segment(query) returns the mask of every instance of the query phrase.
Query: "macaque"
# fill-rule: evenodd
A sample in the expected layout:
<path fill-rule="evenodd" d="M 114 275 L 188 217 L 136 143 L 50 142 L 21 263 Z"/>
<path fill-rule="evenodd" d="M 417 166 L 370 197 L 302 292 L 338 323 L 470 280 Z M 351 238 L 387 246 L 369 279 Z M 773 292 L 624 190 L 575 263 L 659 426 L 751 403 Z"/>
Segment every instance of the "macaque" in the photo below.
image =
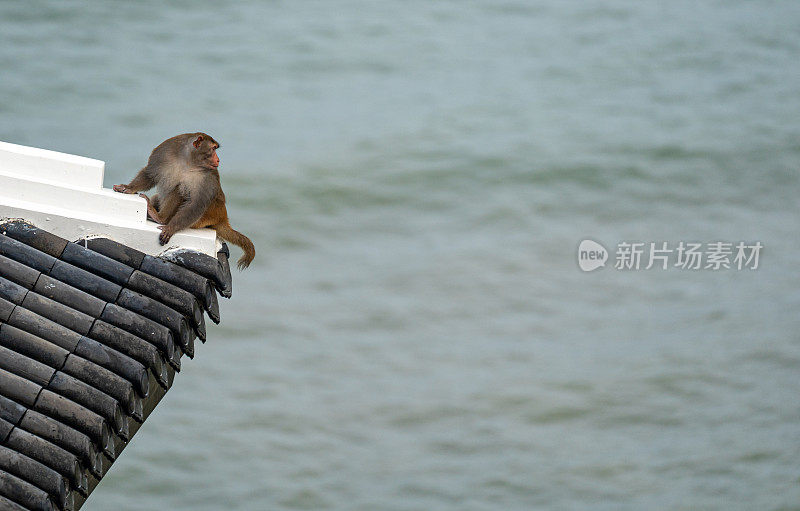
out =
<path fill-rule="evenodd" d="M 156 187 L 158 193 L 150 197 L 142 193 L 138 194 L 147 200 L 148 217 L 159 224 L 158 228 L 162 231 L 159 237 L 160 245 L 166 244 L 175 233 L 186 228 L 213 228 L 220 238 L 242 248 L 244 255 L 237 261 L 240 270 L 249 266 L 255 255 L 254 245 L 249 238 L 233 229 L 229 222 L 218 170 L 220 160 L 216 152 L 221 145 L 206 133 L 189 133 L 173 137 L 163 142 L 153 150 L 146 165 L 129 184 L 114 185 L 113 189 L 119 193 L 133 194 Z"/>

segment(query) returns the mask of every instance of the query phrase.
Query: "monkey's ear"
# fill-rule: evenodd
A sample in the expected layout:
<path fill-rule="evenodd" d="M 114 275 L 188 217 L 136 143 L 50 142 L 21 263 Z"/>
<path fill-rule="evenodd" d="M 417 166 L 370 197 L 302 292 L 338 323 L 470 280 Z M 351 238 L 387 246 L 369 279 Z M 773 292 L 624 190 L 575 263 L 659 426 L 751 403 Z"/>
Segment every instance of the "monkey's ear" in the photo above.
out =
<path fill-rule="evenodd" d="M 200 143 L 204 140 L 204 137 L 201 135 L 197 137 L 197 139 L 193 142 L 193 146 L 196 148 L 199 147 Z"/>

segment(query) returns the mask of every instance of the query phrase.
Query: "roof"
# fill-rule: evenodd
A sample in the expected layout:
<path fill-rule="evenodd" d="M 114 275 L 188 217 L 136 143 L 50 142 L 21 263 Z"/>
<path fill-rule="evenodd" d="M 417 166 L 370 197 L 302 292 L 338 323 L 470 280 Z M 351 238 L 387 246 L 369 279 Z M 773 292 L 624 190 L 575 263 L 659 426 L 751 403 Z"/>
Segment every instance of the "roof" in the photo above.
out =
<path fill-rule="evenodd" d="M 103 161 L 32 147 L 0 142 L 0 218 L 24 218 L 43 228 L 72 240 L 90 236 L 108 237 L 152 255 L 161 254 L 164 249 L 158 242 L 159 231 L 156 224 L 147 220 L 146 201 L 137 195 L 118 193 L 102 187 L 105 169 Z M 219 249 L 216 233 L 209 229 L 187 229 L 175 234 L 170 241 L 170 247 L 188 248 L 213 256 Z"/>
<path fill-rule="evenodd" d="M 217 294 L 231 297 L 231 275 L 228 262 L 229 252 L 224 242 L 215 257 L 195 250 L 177 249 L 155 256 L 104 237 L 85 238 L 72 242 L 20 219 L 0 222 L 0 510 L 78 510 L 172 385 L 184 358 L 194 356 L 196 338 L 206 341 L 205 315 L 216 323 L 220 321 Z"/>

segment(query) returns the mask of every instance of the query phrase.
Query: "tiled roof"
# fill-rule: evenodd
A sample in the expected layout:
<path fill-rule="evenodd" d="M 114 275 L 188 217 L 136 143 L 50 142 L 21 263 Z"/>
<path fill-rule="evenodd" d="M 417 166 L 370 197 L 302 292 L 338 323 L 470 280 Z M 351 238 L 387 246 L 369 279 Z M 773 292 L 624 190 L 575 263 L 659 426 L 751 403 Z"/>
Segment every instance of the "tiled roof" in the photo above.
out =
<path fill-rule="evenodd" d="M 78 510 L 173 383 L 184 353 L 193 358 L 196 338 L 205 339 L 204 311 L 213 322 L 220 322 L 217 295 L 231 297 L 231 276 L 225 244 L 215 258 L 198 252 L 177 250 L 156 258 L 102 237 L 70 242 L 23 221 L 10 221 L 0 224 L 0 510 Z"/>

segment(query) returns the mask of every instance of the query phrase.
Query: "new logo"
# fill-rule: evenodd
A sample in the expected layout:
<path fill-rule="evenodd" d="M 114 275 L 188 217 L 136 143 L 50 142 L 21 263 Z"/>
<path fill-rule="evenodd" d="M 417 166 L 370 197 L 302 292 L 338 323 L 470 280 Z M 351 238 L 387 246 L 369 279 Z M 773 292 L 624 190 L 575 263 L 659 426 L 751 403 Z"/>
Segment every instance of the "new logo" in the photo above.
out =
<path fill-rule="evenodd" d="M 600 244 L 592 240 L 586 239 L 581 241 L 578 248 L 578 264 L 581 270 L 585 272 L 593 271 L 601 267 L 604 267 L 608 257 L 608 251 Z"/>

